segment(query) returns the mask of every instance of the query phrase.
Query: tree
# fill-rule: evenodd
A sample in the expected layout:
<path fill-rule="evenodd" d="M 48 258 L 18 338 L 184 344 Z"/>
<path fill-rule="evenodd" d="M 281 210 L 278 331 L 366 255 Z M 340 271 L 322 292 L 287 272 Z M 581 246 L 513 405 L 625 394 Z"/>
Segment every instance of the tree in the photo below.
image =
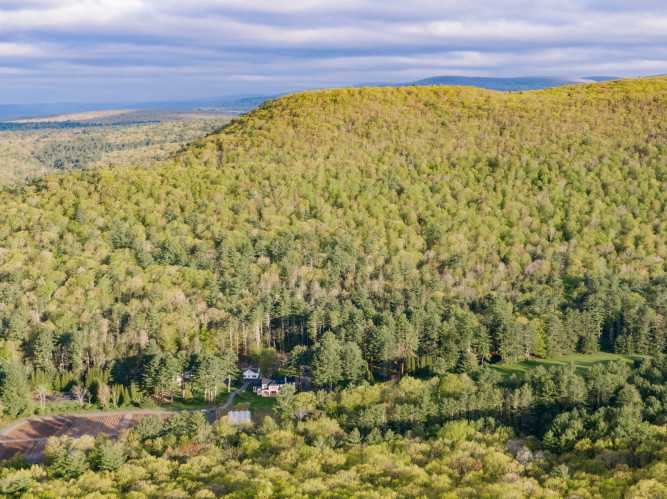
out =
<path fill-rule="evenodd" d="M 71 390 L 73 396 L 76 398 L 80 405 L 80 407 L 83 407 L 84 398 L 89 394 L 89 391 L 87 387 L 83 387 L 79 385 L 74 385 Z"/>
<path fill-rule="evenodd" d="M 162 419 L 159 415 L 152 415 L 143 418 L 132 428 L 132 432 L 135 433 L 143 440 L 156 437 L 162 433 L 164 427 L 164 423 Z"/>
<path fill-rule="evenodd" d="M 229 393 L 231 390 L 231 382 L 232 378 L 237 378 L 240 373 L 238 366 L 238 356 L 236 352 L 230 349 L 225 349 L 222 353 L 220 357 L 221 363 L 221 370 L 223 374 L 227 377 L 228 391 Z"/>
<path fill-rule="evenodd" d="M 403 374 L 405 366 L 406 359 L 410 358 L 414 356 L 419 344 L 419 335 L 411 323 L 407 319 L 403 313 L 396 319 L 396 357 L 400 360 L 401 374 Z"/>
<path fill-rule="evenodd" d="M 568 353 L 567 348 L 567 343 L 564 326 L 561 320 L 554 312 L 548 315 L 545 324 L 545 329 L 547 348 L 547 354 L 552 357 Z"/>
<path fill-rule="evenodd" d="M 43 370 L 47 370 L 53 367 L 53 357 L 54 347 L 53 334 L 52 330 L 42 325 L 40 325 L 35 332 L 33 342 L 33 347 L 35 366 Z"/>
<path fill-rule="evenodd" d="M 170 397 L 170 402 L 173 403 L 174 392 L 180 385 L 178 378 L 182 371 L 179 359 L 170 352 L 160 359 L 155 380 L 155 385 L 159 392 L 166 391 Z"/>
<path fill-rule="evenodd" d="M 450 366 L 444 357 L 438 355 L 433 363 L 432 370 L 434 375 L 442 377 L 446 375 L 450 371 Z"/>
<path fill-rule="evenodd" d="M 46 385 L 42 384 L 40 384 L 37 388 L 37 392 L 40 402 L 40 407 L 43 412 L 46 408 L 46 396 L 48 392 Z"/>
<path fill-rule="evenodd" d="M 544 436 L 543 443 L 544 447 L 557 453 L 561 453 L 569 451 L 573 449 L 575 444 L 583 437 L 585 429 L 581 412 L 576 410 L 569 412 L 560 414 L 556 416 Z"/>
<path fill-rule="evenodd" d="M 259 367 L 262 375 L 269 377 L 274 375 L 279 367 L 278 355 L 276 350 L 273 348 L 264 348 L 253 353 L 253 363 Z"/>
<path fill-rule="evenodd" d="M 371 331 L 371 351 L 373 358 L 381 363 L 384 374 L 388 375 L 389 370 L 391 363 L 396 359 L 396 340 L 394 335 L 389 326 L 385 325 L 380 325 L 382 326 L 374 327 Z"/>
<path fill-rule="evenodd" d="M 296 345 L 290 352 L 288 355 L 287 360 L 282 369 L 290 375 L 296 377 L 300 377 L 302 373 L 302 366 L 309 364 L 309 348 L 303 345 Z"/>
<path fill-rule="evenodd" d="M 361 434 L 358 428 L 354 427 L 349 433 L 346 438 L 347 442 L 353 445 L 357 445 L 361 444 L 362 440 Z"/>
<path fill-rule="evenodd" d="M 121 442 L 110 440 L 105 440 L 91 453 L 90 460 L 94 465 L 96 469 L 102 470 L 115 471 L 119 469 L 126 461 L 126 455 Z"/>
<path fill-rule="evenodd" d="M 144 349 L 142 361 L 143 372 L 142 379 L 145 390 L 155 394 L 158 388 L 159 380 L 160 366 L 162 358 L 162 352 L 155 340 L 151 340 Z"/>
<path fill-rule="evenodd" d="M 295 395 L 293 404 L 292 415 L 297 421 L 301 421 L 315 410 L 316 406 L 316 395 L 312 392 L 301 392 Z"/>
<path fill-rule="evenodd" d="M 329 392 L 334 384 L 342 379 L 342 368 L 340 354 L 339 355 L 340 348 L 339 343 L 335 336 L 328 330 L 320 339 L 319 343 L 315 345 L 315 350 L 312 367 L 312 378 L 315 383 L 322 386 L 328 385 Z"/>
<path fill-rule="evenodd" d="M 26 408 L 28 404 L 28 383 L 26 373 L 24 367 L 20 365 L 3 359 L 0 362 L 0 401 L 4 407 L 4 410 L 11 415 L 15 416 Z"/>
<path fill-rule="evenodd" d="M 56 477 L 63 477 L 68 479 L 72 478 L 76 478 L 80 476 L 89 469 L 89 466 L 84 453 L 77 449 L 69 450 L 65 448 L 62 448 L 55 452 L 52 463 L 49 467 L 49 470 L 52 475 Z"/>
<path fill-rule="evenodd" d="M 476 355 L 469 349 L 468 349 L 462 353 L 457 363 L 457 372 L 462 373 L 471 373 L 479 369 L 480 366 Z"/>
<path fill-rule="evenodd" d="M 204 400 L 213 403 L 217 395 L 218 387 L 224 378 L 223 367 L 221 359 L 207 352 L 202 352 L 198 357 L 195 375 L 197 383 L 202 391 L 204 396 Z"/>
<path fill-rule="evenodd" d="M 516 322 L 513 316 L 513 309 L 512 304 L 499 295 L 494 295 L 491 302 L 491 310 L 494 326 L 494 340 L 500 354 L 505 359 L 510 363 L 515 362 L 526 352 L 526 345 L 523 337 L 524 327 Z"/>
<path fill-rule="evenodd" d="M 362 381 L 366 372 L 367 366 L 361 350 L 357 344 L 351 342 L 347 342 L 343 346 L 340 353 L 341 357 L 341 365 L 342 377 L 345 382 L 352 385 L 355 385 Z"/>
<path fill-rule="evenodd" d="M 643 420 L 641 412 L 641 408 L 639 404 L 631 403 L 622 406 L 614 410 L 613 419 L 613 424 L 611 433 L 614 438 L 622 438 L 637 442 L 643 442 L 649 440 L 653 432 L 649 423 Z"/>
<path fill-rule="evenodd" d="M 124 386 L 119 384 L 115 384 L 111 386 L 110 394 L 111 400 L 114 406 L 117 407 L 120 400 L 121 399 Z"/>
<path fill-rule="evenodd" d="M 111 396 L 111 390 L 107 384 L 103 384 L 98 386 L 97 393 L 97 399 L 100 404 L 106 408 L 109 404 L 109 400 Z"/>
<path fill-rule="evenodd" d="M 277 416 L 284 419 L 291 417 L 295 408 L 295 388 L 291 385 L 287 384 L 280 389 L 276 397 L 276 402 L 274 410 Z"/>

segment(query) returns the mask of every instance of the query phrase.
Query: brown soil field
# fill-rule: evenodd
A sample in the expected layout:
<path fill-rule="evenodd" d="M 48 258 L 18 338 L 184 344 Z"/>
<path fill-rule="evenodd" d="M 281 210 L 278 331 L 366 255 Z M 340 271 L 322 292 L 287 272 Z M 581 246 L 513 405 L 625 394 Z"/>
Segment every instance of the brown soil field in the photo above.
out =
<path fill-rule="evenodd" d="M 34 443 L 28 439 L 24 441 L 18 442 L 4 443 L 0 444 L 0 461 L 12 458 L 17 452 L 21 452 L 25 454 L 26 450 Z"/>
<path fill-rule="evenodd" d="M 72 418 L 68 416 L 43 418 L 30 420 L 20 423 L 9 431 L 7 434 L 3 435 L 2 440 L 9 440 L 30 439 L 45 438 L 52 435 L 57 435 L 65 431 L 71 424 Z"/>
<path fill-rule="evenodd" d="M 108 435 L 117 435 L 124 429 L 133 427 L 142 419 L 156 413 L 165 420 L 172 413 L 164 412 L 157 413 L 128 411 L 103 414 L 86 415 L 50 416 L 19 421 L 16 425 L 5 430 L 0 436 L 0 461 L 11 458 L 18 452 L 22 452 L 29 462 L 38 462 L 42 460 L 44 447 L 48 437 L 65 435 L 74 438 L 78 438 L 84 435 L 90 435 L 94 437 L 102 433 Z"/>

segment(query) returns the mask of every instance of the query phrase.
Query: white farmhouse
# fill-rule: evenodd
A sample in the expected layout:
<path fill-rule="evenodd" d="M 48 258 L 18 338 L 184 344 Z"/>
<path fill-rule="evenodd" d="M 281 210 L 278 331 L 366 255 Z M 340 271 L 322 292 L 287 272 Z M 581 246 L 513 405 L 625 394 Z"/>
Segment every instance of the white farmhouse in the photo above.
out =
<path fill-rule="evenodd" d="M 242 376 L 243 380 L 256 380 L 260 379 L 260 368 L 258 367 L 254 367 L 250 366 L 248 367 L 242 368 Z"/>

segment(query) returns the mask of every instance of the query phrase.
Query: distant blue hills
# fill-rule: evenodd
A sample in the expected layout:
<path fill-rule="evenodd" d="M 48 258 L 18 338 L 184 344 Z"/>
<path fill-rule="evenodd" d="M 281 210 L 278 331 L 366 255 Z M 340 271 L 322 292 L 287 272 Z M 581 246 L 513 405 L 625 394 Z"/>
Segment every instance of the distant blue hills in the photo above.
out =
<path fill-rule="evenodd" d="M 192 110 L 210 109 L 217 112 L 242 113 L 253 109 L 262 103 L 273 98 L 273 96 L 245 95 L 241 96 L 234 96 L 216 97 L 188 100 L 178 100 L 143 102 L 128 101 L 124 102 L 76 103 L 38 103 L 34 104 L 0 105 L 0 121 L 36 117 L 95 111 L 129 109 Z"/>
<path fill-rule="evenodd" d="M 506 78 L 484 77 L 446 76 L 440 76 L 420 80 L 402 85 L 432 86 L 443 85 L 451 85 L 470 86 L 492 90 L 505 91 L 513 91 L 536 90 L 553 87 L 569 85 L 591 83 L 618 79 L 620 78 L 609 76 L 596 76 L 580 78 L 546 77 L 512 77 Z"/>
<path fill-rule="evenodd" d="M 176 100 L 147 102 L 57 103 L 0 105 L 0 120 L 24 119 L 30 117 L 56 115 L 92 111 L 131 109 L 199 110 L 208 110 L 236 114 L 240 114 L 251 110 L 265 102 L 281 95 L 257 95 L 247 94 L 187 100 Z M 453 76 L 437 76 L 416 81 L 403 83 L 381 83 L 363 84 L 357 86 L 394 86 L 461 85 L 501 91 L 513 91 L 536 90 L 545 88 L 606 81 L 620 78 L 611 76 L 591 76 L 579 78 L 549 77 L 510 77 L 506 78 Z"/>

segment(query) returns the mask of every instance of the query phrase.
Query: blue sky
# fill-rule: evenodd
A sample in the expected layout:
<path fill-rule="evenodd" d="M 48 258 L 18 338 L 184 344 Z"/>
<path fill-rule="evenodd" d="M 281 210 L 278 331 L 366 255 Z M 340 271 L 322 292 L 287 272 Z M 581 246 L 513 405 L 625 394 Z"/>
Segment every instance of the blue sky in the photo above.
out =
<path fill-rule="evenodd" d="M 401 82 L 439 75 L 503 76 L 567 76 L 612 75 L 632 77 L 667 73 L 667 3 L 663 0 L 636 1 L 599 0 L 531 1 L 427 0 L 405 1 L 341 0 L 0 0 L 0 104 L 43 102 L 75 102 L 182 99 L 221 95 L 255 93 L 270 94 L 288 91 L 382 81 Z"/>

